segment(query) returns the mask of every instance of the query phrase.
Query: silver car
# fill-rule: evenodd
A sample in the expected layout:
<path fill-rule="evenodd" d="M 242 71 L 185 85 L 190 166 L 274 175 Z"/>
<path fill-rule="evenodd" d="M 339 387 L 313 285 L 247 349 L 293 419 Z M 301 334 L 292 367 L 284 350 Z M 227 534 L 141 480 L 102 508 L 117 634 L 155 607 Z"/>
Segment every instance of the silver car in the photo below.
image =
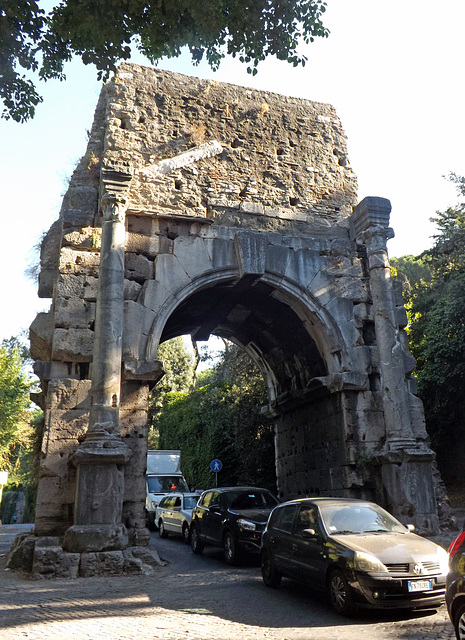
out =
<path fill-rule="evenodd" d="M 164 538 L 171 534 L 182 536 L 185 542 L 188 543 L 190 539 L 190 528 L 192 512 L 197 503 L 200 494 L 190 493 L 173 493 L 162 498 L 157 506 L 156 511 L 155 521 L 158 527 L 160 537 Z"/>

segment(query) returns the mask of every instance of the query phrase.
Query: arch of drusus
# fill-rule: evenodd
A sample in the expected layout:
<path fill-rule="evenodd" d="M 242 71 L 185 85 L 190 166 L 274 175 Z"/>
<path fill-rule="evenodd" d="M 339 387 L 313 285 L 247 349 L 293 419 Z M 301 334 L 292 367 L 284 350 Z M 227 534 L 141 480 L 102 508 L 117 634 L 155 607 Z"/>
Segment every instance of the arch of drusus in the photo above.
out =
<path fill-rule="evenodd" d="M 34 534 L 21 541 L 22 562 L 38 574 L 81 576 L 145 570 L 150 563 L 144 515 L 148 393 L 164 373 L 156 351 L 162 341 L 187 333 L 201 341 L 214 334 L 231 340 L 245 350 L 261 368 L 269 393 L 268 411 L 275 423 L 277 494 L 283 499 L 315 494 L 371 498 L 422 532 L 437 532 L 439 522 L 435 456 L 430 448 L 422 410 L 411 374 L 414 367 L 404 331 L 407 321 L 400 292 L 391 282 L 386 241 L 394 234 L 389 226 L 390 201 L 374 196 L 357 202 L 357 184 L 347 156 L 346 138 L 335 110 L 328 105 L 124 63 L 102 89 L 86 152 L 72 176 L 58 220 L 51 227 L 42 244 L 39 295 L 52 301 L 49 312 L 38 314 L 30 329 L 32 355 L 43 393 L 37 398 L 46 413 Z"/>

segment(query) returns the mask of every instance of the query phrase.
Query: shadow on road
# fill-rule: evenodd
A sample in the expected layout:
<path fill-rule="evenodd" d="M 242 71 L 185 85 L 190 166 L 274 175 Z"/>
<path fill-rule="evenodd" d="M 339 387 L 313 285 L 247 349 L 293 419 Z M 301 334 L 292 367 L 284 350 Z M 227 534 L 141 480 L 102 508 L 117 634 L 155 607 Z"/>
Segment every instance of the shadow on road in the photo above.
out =
<path fill-rule="evenodd" d="M 366 626 L 410 620 L 423 621 L 436 611 L 410 612 L 384 612 L 362 611 L 356 618 L 346 619 L 334 613 L 325 594 L 310 591 L 305 587 L 290 580 L 283 580 L 281 588 L 276 590 L 267 588 L 262 581 L 257 559 L 249 559 L 238 567 L 230 567 L 225 564 L 220 550 L 207 547 L 202 555 L 195 555 L 180 539 L 170 538 L 162 540 L 154 533 L 150 543 L 169 564 L 160 568 L 151 576 L 123 576 L 77 579 L 26 580 L 15 572 L 2 572 L 2 589 L 0 593 L 0 627 L 6 628 L 37 623 L 80 620 L 84 618 L 141 617 L 151 616 L 154 620 L 167 615 L 171 618 L 174 613 L 181 613 L 184 626 L 187 616 L 198 623 L 198 616 L 207 616 L 222 621 L 269 629 L 342 628 L 351 625 Z M 0 548 L 5 539 L 0 527 Z"/>

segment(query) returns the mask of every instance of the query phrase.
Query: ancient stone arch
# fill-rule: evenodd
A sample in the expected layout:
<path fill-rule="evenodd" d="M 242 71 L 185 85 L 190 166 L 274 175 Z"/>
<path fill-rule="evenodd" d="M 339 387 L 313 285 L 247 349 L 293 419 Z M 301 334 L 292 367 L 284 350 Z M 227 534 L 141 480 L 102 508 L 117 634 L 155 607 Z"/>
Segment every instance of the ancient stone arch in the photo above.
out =
<path fill-rule="evenodd" d="M 31 327 L 31 351 L 41 383 L 45 422 L 33 554 L 36 572 L 72 575 L 90 575 L 108 570 L 138 570 L 147 536 L 144 513 L 148 391 L 164 372 L 156 352 L 161 341 L 186 333 L 205 340 L 211 333 L 228 338 L 246 350 L 262 369 L 269 391 L 269 412 L 275 419 L 278 492 L 284 498 L 306 495 L 338 495 L 373 498 L 422 531 L 437 531 L 438 521 L 433 474 L 434 453 L 429 449 L 422 408 L 410 376 L 414 365 L 405 336 L 406 316 L 400 293 L 391 283 L 386 243 L 392 232 L 389 226 L 390 202 L 382 198 L 367 198 L 357 205 L 356 180 L 348 162 L 345 135 L 333 107 L 124 63 L 102 91 L 86 153 L 74 173 L 58 219 L 42 244 L 39 296 L 52 299 L 49 313 L 39 314 Z"/>

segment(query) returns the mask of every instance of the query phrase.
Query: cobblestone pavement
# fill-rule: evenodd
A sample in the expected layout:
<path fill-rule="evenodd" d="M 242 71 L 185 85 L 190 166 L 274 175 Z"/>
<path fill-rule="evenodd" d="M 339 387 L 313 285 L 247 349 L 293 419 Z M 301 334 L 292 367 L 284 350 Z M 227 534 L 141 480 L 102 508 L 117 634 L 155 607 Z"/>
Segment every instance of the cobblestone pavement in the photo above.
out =
<path fill-rule="evenodd" d="M 5 570 L 5 553 L 15 534 L 25 526 L 0 526 L 0 639 L 5 640 L 40 640 L 44 639 L 71 640 L 182 640 L 388 640 L 393 639 L 424 640 L 447 640 L 455 637 L 444 606 L 437 611 L 392 613 L 365 612 L 350 621 L 333 613 L 325 597 L 309 593 L 301 586 L 285 579 L 280 590 L 267 589 L 263 584 L 256 564 L 233 568 L 226 566 L 215 549 L 207 549 L 202 556 L 196 556 L 179 540 L 169 538 L 163 541 L 153 534 L 151 543 L 168 563 L 156 570 L 155 575 L 105 578 L 33 580 L 25 578 L 19 573 Z"/>

